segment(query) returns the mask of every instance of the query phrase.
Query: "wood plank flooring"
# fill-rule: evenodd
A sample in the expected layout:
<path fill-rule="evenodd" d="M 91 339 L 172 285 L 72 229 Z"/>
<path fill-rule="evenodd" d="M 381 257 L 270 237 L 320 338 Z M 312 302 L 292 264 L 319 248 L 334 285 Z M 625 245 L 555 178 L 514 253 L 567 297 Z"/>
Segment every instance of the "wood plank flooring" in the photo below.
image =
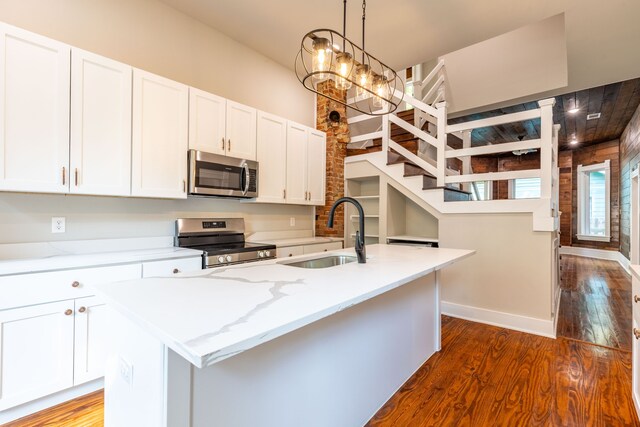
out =
<path fill-rule="evenodd" d="M 104 409 L 103 405 L 104 393 L 100 390 L 54 407 L 3 425 L 0 427 L 103 427 L 104 423 Z"/>
<path fill-rule="evenodd" d="M 631 357 L 629 353 L 562 338 L 552 339 L 457 319 L 444 317 L 442 350 L 427 361 L 380 410 L 369 422 L 368 426 L 586 426 L 640 426 L 634 410 L 631 393 Z"/>
<path fill-rule="evenodd" d="M 631 278 L 617 262 L 575 256 L 563 255 L 561 262 L 562 269 L 561 292 L 557 335 L 626 351 L 631 351 L 632 307 L 631 298 Z"/>

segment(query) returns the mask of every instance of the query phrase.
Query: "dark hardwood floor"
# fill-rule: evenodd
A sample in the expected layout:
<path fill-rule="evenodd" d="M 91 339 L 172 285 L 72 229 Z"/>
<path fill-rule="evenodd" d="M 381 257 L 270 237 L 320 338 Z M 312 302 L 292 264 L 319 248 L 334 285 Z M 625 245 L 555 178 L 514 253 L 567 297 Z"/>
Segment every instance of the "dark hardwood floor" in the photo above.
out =
<path fill-rule="evenodd" d="M 369 422 L 368 426 L 581 426 L 640 426 L 634 410 L 631 393 L 631 353 L 606 348 L 564 338 L 552 339 L 457 319 L 444 317 L 442 350 L 431 358 L 418 371 L 380 410 Z"/>
<path fill-rule="evenodd" d="M 617 262 L 573 256 L 563 255 L 561 262 L 562 269 L 561 294 L 557 332 L 558 336 L 569 338 L 631 352 L 632 307 L 631 298 L 631 278 Z"/>
<path fill-rule="evenodd" d="M 442 350 L 427 361 L 380 410 L 369 422 L 368 426 L 419 427 L 426 426 L 601 426 L 640 426 L 634 408 L 631 393 L 631 354 L 627 351 L 630 347 L 630 324 L 631 320 L 630 279 L 617 263 L 563 255 L 562 261 L 564 281 L 559 329 L 563 334 L 557 340 L 443 316 Z M 98 392 L 8 424 L 2 427 L 101 427 L 103 423 L 103 394 Z"/>

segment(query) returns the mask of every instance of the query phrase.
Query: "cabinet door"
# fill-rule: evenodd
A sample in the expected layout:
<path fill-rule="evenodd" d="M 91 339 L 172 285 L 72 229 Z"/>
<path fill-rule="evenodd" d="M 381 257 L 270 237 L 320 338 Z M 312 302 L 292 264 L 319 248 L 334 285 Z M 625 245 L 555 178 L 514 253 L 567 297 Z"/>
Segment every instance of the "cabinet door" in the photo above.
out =
<path fill-rule="evenodd" d="M 75 48 L 72 53 L 71 112 L 71 193 L 103 195 L 128 196 L 131 191 L 131 97 L 132 71 L 131 67 Z"/>
<path fill-rule="evenodd" d="M 104 376 L 107 353 L 107 307 L 97 296 L 75 299 L 75 306 L 74 363 L 74 385 L 78 385 L 91 380 Z"/>
<path fill-rule="evenodd" d="M 279 117 L 259 111 L 258 113 L 257 138 L 257 159 L 259 164 L 258 187 L 258 197 L 256 201 L 260 202 L 285 203 L 287 145 L 287 121 Z"/>
<path fill-rule="evenodd" d="M 288 247 L 276 248 L 276 257 L 279 258 L 291 257 L 300 255 L 304 255 L 304 251 L 303 246 L 292 246 Z"/>
<path fill-rule="evenodd" d="M 189 148 L 191 149 L 224 155 L 226 152 L 226 144 L 225 135 L 226 99 L 194 88 L 189 88 Z"/>
<path fill-rule="evenodd" d="M 73 382 L 73 360 L 74 308 L 73 301 L 69 300 L 8 310 L 0 311 L 0 411 L 72 386 Z"/>
<path fill-rule="evenodd" d="M 325 177 L 326 171 L 325 167 L 326 163 L 326 135 L 322 132 L 314 130 L 309 130 L 307 164 L 307 179 L 308 203 L 312 205 L 325 205 Z"/>
<path fill-rule="evenodd" d="M 226 126 L 226 149 L 227 155 L 238 158 L 252 160 L 256 160 L 256 109 L 228 100 L 227 101 Z"/>
<path fill-rule="evenodd" d="M 0 23 L 0 111 L 0 190 L 63 193 L 69 190 L 69 120 L 70 46 Z"/>
<path fill-rule="evenodd" d="M 186 198 L 188 132 L 188 87 L 177 82 L 149 73 L 135 69 L 133 75 L 132 172 L 132 196 L 167 198 Z"/>
<path fill-rule="evenodd" d="M 307 204 L 306 198 L 307 186 L 307 147 L 308 131 L 306 127 L 292 122 L 288 122 L 287 129 L 287 149 L 286 162 L 287 166 L 286 189 L 286 199 L 287 203 L 302 204 Z"/>

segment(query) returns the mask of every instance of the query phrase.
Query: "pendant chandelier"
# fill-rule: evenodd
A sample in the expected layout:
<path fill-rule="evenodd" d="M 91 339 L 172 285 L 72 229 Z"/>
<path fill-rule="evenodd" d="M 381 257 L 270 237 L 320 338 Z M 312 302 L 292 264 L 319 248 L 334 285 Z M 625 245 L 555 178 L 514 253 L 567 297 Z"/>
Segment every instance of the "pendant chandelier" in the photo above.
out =
<path fill-rule="evenodd" d="M 362 4 L 362 49 L 346 38 L 346 8 L 347 0 L 343 0 L 343 35 L 331 29 L 319 29 L 311 31 L 303 37 L 300 50 L 296 56 L 295 69 L 298 79 L 308 90 L 367 115 L 379 116 L 391 113 L 398 108 L 404 95 L 404 84 L 395 71 L 364 50 L 366 9 L 366 0 Z M 354 97 L 355 101 L 348 105 L 344 97 L 332 95 L 330 91 L 318 91 L 318 85 L 332 79 L 337 89 L 347 91 L 346 97 Z"/>

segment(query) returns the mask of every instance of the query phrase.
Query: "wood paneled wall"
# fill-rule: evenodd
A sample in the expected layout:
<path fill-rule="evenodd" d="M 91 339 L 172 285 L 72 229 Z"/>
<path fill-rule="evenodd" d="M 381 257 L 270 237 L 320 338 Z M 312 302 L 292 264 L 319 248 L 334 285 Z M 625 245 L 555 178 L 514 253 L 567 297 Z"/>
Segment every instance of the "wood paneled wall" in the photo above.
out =
<path fill-rule="evenodd" d="M 559 209 L 561 213 L 560 222 L 560 244 L 563 246 L 571 246 L 572 236 L 572 224 L 573 184 L 572 161 L 573 157 L 572 152 L 567 150 L 559 153 L 558 161 L 559 173 Z"/>
<path fill-rule="evenodd" d="M 631 184 L 630 177 L 631 171 L 638 167 L 640 160 L 640 107 L 638 107 L 624 131 L 620 139 L 620 156 L 621 160 L 620 164 L 621 168 L 620 181 L 620 252 L 628 258 L 630 257 L 630 219 L 631 197 Z"/>

